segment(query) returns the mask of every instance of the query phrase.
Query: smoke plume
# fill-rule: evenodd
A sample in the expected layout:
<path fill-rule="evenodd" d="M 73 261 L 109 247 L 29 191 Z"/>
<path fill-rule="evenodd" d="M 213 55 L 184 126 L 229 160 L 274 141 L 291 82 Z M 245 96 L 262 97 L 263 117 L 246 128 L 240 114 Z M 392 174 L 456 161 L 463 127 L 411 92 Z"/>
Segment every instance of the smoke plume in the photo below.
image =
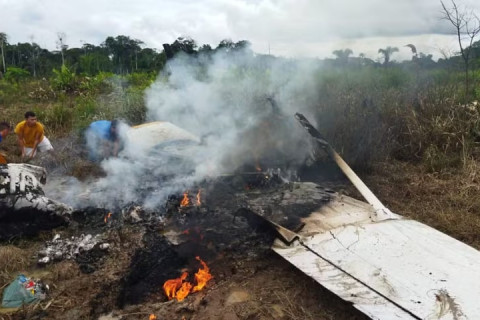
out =
<path fill-rule="evenodd" d="M 196 56 L 178 55 L 168 63 L 156 81 L 145 93 L 148 121 L 166 121 L 186 130 L 198 137 L 200 143 L 171 144 L 170 149 L 142 147 L 141 142 L 129 143 L 128 138 L 120 157 L 104 160 L 101 164 L 107 176 L 82 187 L 69 188 L 70 194 L 63 199 L 78 206 L 92 205 L 102 207 L 117 208 L 133 202 L 152 208 L 162 205 L 170 194 L 183 192 L 205 179 L 226 173 L 280 168 L 285 171 L 293 170 L 305 161 L 310 151 L 307 135 L 293 119 L 294 112 L 303 112 L 308 115 L 315 107 L 316 97 L 314 75 L 319 71 L 315 60 L 301 61 L 255 55 L 249 48 L 231 52 L 225 51 Z"/>

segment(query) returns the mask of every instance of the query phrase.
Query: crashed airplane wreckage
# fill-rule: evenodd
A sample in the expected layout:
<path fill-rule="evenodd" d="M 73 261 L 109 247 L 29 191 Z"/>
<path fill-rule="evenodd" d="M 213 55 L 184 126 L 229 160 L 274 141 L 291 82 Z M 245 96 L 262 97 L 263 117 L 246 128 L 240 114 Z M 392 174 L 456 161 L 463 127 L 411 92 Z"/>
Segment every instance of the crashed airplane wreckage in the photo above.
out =
<path fill-rule="evenodd" d="M 303 219 L 304 226 L 300 231 L 294 232 L 272 223 L 280 236 L 273 245 L 273 250 L 322 285 L 343 299 L 352 303 L 354 307 L 373 319 L 477 319 L 480 314 L 480 275 L 478 271 L 480 264 L 480 252 L 465 244 L 424 224 L 403 217 L 393 213 L 383 205 L 302 114 L 296 114 L 296 118 L 313 138 L 318 146 L 326 151 L 369 203 L 364 203 L 349 197 L 337 195 L 333 196 L 332 200 Z"/>
<path fill-rule="evenodd" d="M 243 195 L 240 207 L 241 215 L 255 224 L 260 220 L 278 232 L 272 247 L 274 251 L 323 286 L 373 319 L 476 319 L 480 313 L 480 276 L 477 271 L 480 264 L 480 252 L 428 226 L 393 213 L 384 206 L 317 131 L 303 115 L 297 114 L 296 118 L 312 137 L 318 147 L 326 151 L 356 187 L 368 203 L 335 193 L 310 182 L 284 183 L 280 181 L 273 188 L 229 193 L 236 197 Z M 10 164 L 0 167 L 0 219 L 1 229 L 0 240 L 35 231 L 28 229 L 29 223 L 19 224 L 15 222 L 31 219 L 46 219 L 52 227 L 68 222 L 72 208 L 46 198 L 42 190 L 46 175 L 43 168 L 22 164 Z M 162 144 L 168 148 L 174 140 L 187 141 L 186 148 L 199 140 L 171 124 L 158 122 L 143 126 L 128 133 L 134 137 L 147 129 L 158 134 L 154 140 L 148 142 L 148 148 Z M 216 196 L 209 205 L 215 206 L 214 201 L 222 203 L 222 196 Z M 195 214 L 187 220 L 204 219 L 202 215 Z M 232 204 L 232 199 L 226 197 L 225 202 Z M 216 219 L 227 218 L 222 216 L 211 216 Z M 2 233 L 11 228 L 11 233 Z"/>

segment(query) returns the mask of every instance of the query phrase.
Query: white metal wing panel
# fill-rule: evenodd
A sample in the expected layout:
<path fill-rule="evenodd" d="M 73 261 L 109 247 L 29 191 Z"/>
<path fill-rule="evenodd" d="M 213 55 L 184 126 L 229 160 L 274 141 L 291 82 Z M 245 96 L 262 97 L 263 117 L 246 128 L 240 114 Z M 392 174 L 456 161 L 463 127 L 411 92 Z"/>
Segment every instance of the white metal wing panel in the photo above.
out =
<path fill-rule="evenodd" d="M 285 247 L 278 239 L 273 248 L 274 252 L 275 251 L 306 274 L 343 299 L 353 303 L 354 307 L 361 311 L 372 319 L 390 319 L 394 320 L 407 319 L 415 319 L 417 318 L 403 310 L 382 296 L 344 272 L 337 267 L 318 256 L 297 241 L 289 247 Z"/>
<path fill-rule="evenodd" d="M 421 223 L 399 217 L 387 220 L 375 220 L 374 210 L 364 203 L 345 197 L 339 197 L 304 220 L 307 226 L 299 233 L 302 239 L 287 247 L 281 246 L 278 240 L 274 246 L 275 251 L 324 286 L 344 299 L 353 303 L 355 307 L 374 319 L 477 319 L 480 311 L 480 252 L 469 246 Z"/>

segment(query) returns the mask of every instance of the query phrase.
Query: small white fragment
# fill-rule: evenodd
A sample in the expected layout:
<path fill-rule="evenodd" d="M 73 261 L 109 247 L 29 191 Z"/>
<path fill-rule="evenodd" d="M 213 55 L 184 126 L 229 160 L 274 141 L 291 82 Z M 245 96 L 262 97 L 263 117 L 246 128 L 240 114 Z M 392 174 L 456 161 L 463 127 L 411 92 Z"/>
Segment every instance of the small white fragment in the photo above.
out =
<path fill-rule="evenodd" d="M 38 264 L 48 264 L 50 262 L 50 258 L 47 256 L 48 257 L 44 257 L 38 260 Z"/>

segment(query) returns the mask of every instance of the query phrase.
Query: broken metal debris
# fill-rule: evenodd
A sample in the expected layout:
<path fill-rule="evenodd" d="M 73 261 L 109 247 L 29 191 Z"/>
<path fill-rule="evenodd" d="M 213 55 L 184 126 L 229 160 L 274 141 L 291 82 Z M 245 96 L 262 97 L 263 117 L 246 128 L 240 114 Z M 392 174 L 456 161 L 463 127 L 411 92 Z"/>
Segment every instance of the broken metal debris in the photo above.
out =
<path fill-rule="evenodd" d="M 0 241 L 8 240 L 14 237 L 25 235 L 29 236 L 35 234 L 41 230 L 48 230 L 59 226 L 68 224 L 71 218 L 72 208 L 64 204 L 45 197 L 43 190 L 43 186 L 46 180 L 46 172 L 44 168 L 27 164 L 9 164 L 0 166 L 0 224 L 2 224 L 2 228 L 0 228 Z"/>

